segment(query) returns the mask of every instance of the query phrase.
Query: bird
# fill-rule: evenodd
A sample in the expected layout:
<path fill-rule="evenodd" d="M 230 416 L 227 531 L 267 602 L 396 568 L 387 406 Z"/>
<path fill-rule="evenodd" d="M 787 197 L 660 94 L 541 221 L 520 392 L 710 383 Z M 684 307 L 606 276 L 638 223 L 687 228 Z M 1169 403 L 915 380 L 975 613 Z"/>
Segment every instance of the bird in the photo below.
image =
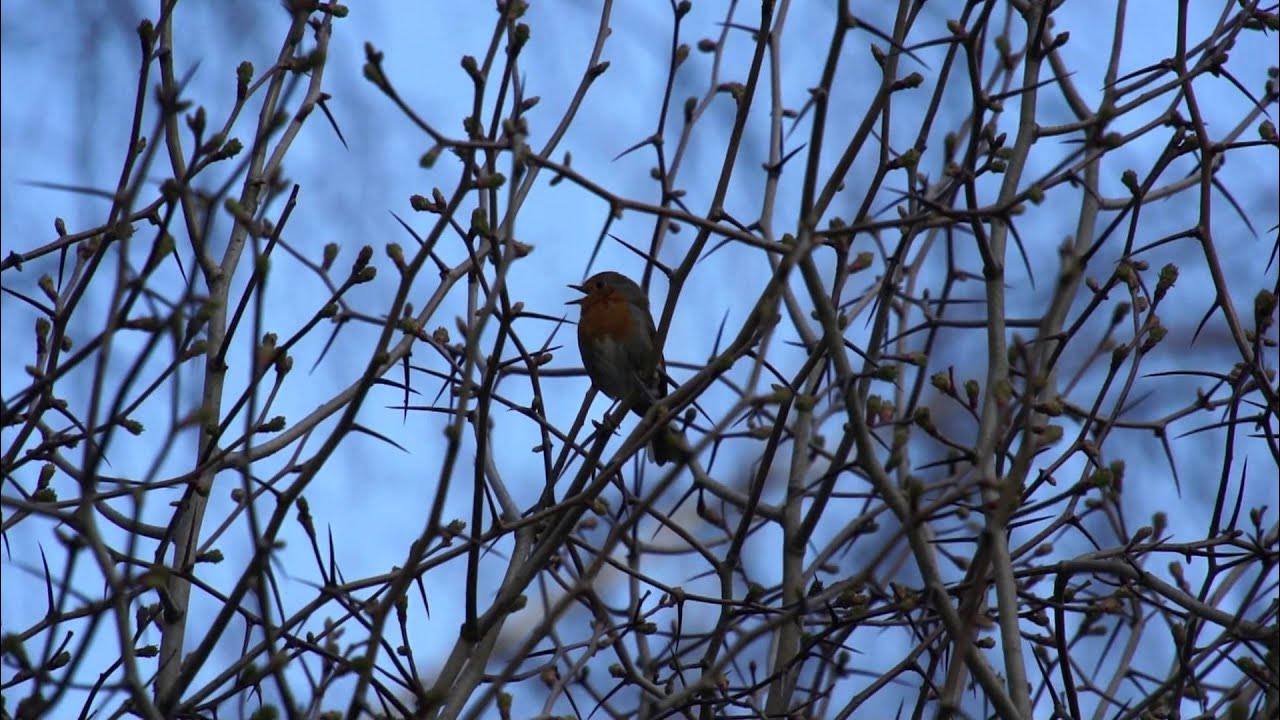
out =
<path fill-rule="evenodd" d="M 580 305 L 580 317 L 577 328 L 579 350 L 584 367 L 593 384 L 606 395 L 615 400 L 632 400 L 632 411 L 643 417 L 656 401 L 666 396 L 664 364 L 647 295 L 638 284 L 618 272 L 604 271 L 592 276 L 579 285 L 569 286 L 584 295 L 567 303 Z M 668 426 L 655 432 L 650 447 L 654 461 L 660 466 L 676 458 L 680 448 L 677 436 Z"/>

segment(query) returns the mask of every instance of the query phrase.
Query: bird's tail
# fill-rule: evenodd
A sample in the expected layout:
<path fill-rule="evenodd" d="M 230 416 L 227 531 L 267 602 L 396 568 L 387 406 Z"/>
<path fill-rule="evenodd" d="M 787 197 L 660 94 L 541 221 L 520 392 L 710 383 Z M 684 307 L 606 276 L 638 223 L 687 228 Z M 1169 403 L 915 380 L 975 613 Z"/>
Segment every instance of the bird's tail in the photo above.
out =
<path fill-rule="evenodd" d="M 689 451 L 688 446 L 681 434 L 674 426 L 674 421 L 655 432 L 649 447 L 652 459 L 660 466 L 688 455 Z M 643 396 L 635 400 L 632 411 L 643 418 L 652 406 L 652 400 L 666 397 L 666 385 L 663 372 L 659 371 L 654 386 Z"/>
<path fill-rule="evenodd" d="M 687 455 L 687 446 L 680 434 L 669 425 L 658 430 L 651 441 L 650 450 L 654 461 L 660 466 L 664 465 L 669 461 L 676 460 Z"/>

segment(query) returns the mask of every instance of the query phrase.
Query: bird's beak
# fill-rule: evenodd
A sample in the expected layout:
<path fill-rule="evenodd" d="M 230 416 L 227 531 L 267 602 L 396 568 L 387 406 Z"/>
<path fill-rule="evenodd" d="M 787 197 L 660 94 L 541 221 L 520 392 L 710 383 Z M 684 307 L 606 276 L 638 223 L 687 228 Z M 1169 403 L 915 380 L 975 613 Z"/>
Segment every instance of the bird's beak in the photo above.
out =
<path fill-rule="evenodd" d="M 567 287 L 583 293 L 587 292 L 585 286 L 581 285 L 569 284 Z M 568 301 L 564 303 L 569 305 L 582 303 L 585 299 L 585 295 L 582 297 Z"/>

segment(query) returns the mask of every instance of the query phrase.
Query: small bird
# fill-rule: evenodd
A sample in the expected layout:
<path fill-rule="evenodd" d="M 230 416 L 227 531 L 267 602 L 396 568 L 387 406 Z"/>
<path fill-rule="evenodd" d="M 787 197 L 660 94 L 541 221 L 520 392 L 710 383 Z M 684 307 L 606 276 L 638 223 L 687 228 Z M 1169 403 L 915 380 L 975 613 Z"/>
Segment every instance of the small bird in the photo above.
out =
<path fill-rule="evenodd" d="M 595 386 L 614 400 L 633 400 L 632 410 L 642 417 L 656 400 L 666 397 L 666 387 L 661 354 L 657 344 L 657 334 L 646 295 L 640 286 L 620 273 L 605 271 L 592 276 L 580 285 L 568 285 L 585 295 L 566 304 L 580 304 L 581 310 L 578 326 L 578 341 L 581 357 L 587 373 Z M 671 428 L 664 428 L 655 433 L 650 447 L 655 461 L 660 465 L 677 457 L 678 442 Z"/>

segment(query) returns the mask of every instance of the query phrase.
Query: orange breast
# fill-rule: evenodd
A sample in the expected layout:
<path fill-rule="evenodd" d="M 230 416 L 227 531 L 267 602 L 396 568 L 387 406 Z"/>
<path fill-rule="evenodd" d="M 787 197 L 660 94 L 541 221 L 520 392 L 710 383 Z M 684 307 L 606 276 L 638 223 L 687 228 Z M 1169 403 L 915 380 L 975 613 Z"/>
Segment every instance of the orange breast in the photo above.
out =
<path fill-rule="evenodd" d="M 579 325 L 579 334 L 594 338 L 604 335 L 619 339 L 627 336 L 631 332 L 633 324 L 632 313 L 626 300 L 615 293 L 588 296 L 582 303 L 582 310 Z"/>

